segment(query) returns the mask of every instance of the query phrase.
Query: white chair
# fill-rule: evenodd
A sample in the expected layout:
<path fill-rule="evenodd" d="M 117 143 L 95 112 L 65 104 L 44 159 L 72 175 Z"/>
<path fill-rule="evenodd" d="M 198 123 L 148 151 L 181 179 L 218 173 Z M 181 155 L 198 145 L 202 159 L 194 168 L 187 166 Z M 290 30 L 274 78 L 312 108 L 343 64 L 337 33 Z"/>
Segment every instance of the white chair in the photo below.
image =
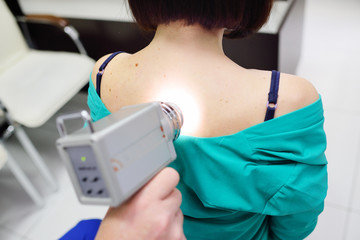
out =
<path fill-rule="evenodd" d="M 42 206 L 44 205 L 44 201 L 40 194 L 39 193 L 31 183 L 27 177 L 19 166 L 12 157 L 6 150 L 0 142 L 0 170 L 7 164 L 8 167 L 22 186 L 32 199 L 38 206 Z"/>
<path fill-rule="evenodd" d="M 14 17 L 9 10 L 3 0 L 0 0 L 0 30 L 2 33 L 0 39 L 0 112 L 1 108 L 5 114 L 5 120 L 9 125 L 8 129 L 5 133 L 14 133 L 39 170 L 42 175 L 54 190 L 57 189 L 57 184 L 40 155 L 37 151 L 21 126 L 33 128 L 39 127 L 47 121 L 81 89 L 88 81 L 91 70 L 94 64 L 94 60 L 85 55 L 82 46 L 78 40 L 77 32 L 69 26 L 64 26 L 64 31 L 67 31 L 73 38 L 76 45 L 81 46 L 79 49 L 83 54 L 64 52 L 41 51 L 32 49 L 28 47 Z M 43 17 L 40 21 L 45 21 Z M 26 16 L 22 20 L 26 20 Z"/>

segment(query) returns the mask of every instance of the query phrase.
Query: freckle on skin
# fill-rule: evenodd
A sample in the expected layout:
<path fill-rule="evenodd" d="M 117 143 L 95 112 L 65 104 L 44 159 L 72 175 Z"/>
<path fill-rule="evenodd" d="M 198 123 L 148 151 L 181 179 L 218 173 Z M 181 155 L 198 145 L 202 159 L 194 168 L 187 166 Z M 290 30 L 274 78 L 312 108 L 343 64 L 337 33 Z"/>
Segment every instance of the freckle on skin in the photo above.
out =
<path fill-rule="evenodd" d="M 138 63 L 136 63 L 135 66 L 138 67 Z"/>
<path fill-rule="evenodd" d="M 111 88 L 109 88 L 109 92 L 111 92 Z"/>

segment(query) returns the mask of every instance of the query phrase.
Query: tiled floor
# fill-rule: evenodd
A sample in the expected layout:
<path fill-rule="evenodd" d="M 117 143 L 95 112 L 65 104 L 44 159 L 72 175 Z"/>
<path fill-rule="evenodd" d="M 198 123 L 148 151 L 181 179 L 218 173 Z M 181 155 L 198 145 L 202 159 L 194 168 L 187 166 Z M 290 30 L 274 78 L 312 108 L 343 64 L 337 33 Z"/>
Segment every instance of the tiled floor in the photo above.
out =
<path fill-rule="evenodd" d="M 325 126 L 328 138 L 328 148 L 327 153 L 329 164 L 329 190 L 324 213 L 320 216 L 318 226 L 308 240 L 330 240 L 335 239 L 356 240 L 360 239 L 360 127 L 360 93 L 360 83 L 357 69 L 360 64 L 360 0 L 307 0 L 303 52 L 297 73 L 313 82 L 321 94 L 324 102 L 326 122 Z M 81 219 L 88 218 L 101 218 L 106 211 L 106 207 L 79 205 L 66 172 L 57 154 L 54 143 L 58 135 L 55 126 L 55 118 L 52 119 L 39 129 L 26 129 L 52 171 L 60 186 L 59 191 L 53 193 L 21 150 L 17 146 L 15 139 L 11 139 L 7 145 L 13 155 L 20 163 L 32 181 L 46 199 L 46 205 L 42 208 L 37 208 L 12 175 L 8 169 L 1 170 L 0 179 L 0 240 L 45 240 L 58 238 L 68 229 Z M 72 111 L 86 108 L 86 96 L 80 93 L 69 104 L 65 106 L 62 112 Z"/>

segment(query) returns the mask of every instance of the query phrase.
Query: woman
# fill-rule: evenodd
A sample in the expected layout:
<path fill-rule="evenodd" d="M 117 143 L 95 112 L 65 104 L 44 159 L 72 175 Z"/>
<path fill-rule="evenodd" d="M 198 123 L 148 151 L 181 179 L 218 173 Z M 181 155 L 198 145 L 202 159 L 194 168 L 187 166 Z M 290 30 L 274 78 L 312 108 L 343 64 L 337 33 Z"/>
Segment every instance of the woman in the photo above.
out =
<path fill-rule="evenodd" d="M 154 101 L 174 102 L 182 109 L 185 120 L 181 136 L 175 143 L 178 158 L 172 165 L 180 174 L 181 179 L 178 188 L 183 195 L 184 233 L 188 239 L 303 239 L 315 229 L 318 215 L 322 212 L 327 189 L 327 176 L 325 151 L 326 139 L 323 129 L 323 112 L 321 100 L 318 93 L 308 81 L 296 76 L 275 72 L 246 69 L 234 63 L 223 53 L 222 42 L 223 37 L 243 37 L 259 29 L 267 20 L 273 0 L 185 0 L 181 1 L 171 0 L 129 0 L 129 5 L 136 21 L 142 29 L 155 31 L 155 36 L 148 46 L 133 54 L 117 53 L 103 57 L 97 62 L 91 77 L 88 102 L 93 120 L 97 120 L 128 105 Z"/>

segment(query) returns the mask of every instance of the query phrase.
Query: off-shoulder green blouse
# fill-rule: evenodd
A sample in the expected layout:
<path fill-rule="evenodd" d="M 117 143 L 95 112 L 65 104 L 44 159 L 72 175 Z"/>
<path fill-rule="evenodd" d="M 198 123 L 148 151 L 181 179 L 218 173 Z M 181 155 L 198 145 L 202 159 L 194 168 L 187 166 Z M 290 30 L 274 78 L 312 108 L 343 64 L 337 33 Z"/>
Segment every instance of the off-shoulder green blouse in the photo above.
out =
<path fill-rule="evenodd" d="M 324 153 L 326 148 L 326 137 L 323 127 L 324 120 L 322 102 L 320 96 L 317 101 L 310 105 L 298 110 L 251 127 L 231 135 L 209 138 L 202 138 L 187 136 L 180 136 L 174 143 L 178 157 L 170 166 L 176 169 L 181 177 L 178 187 L 182 194 L 183 200 L 181 207 L 184 217 L 184 231 L 187 239 L 205 240 L 260 239 L 303 239 L 312 232 L 316 225 L 318 216 L 322 212 L 327 189 L 327 161 Z M 110 114 L 97 94 L 93 85 L 90 80 L 88 100 L 92 119 L 96 121 Z"/>

